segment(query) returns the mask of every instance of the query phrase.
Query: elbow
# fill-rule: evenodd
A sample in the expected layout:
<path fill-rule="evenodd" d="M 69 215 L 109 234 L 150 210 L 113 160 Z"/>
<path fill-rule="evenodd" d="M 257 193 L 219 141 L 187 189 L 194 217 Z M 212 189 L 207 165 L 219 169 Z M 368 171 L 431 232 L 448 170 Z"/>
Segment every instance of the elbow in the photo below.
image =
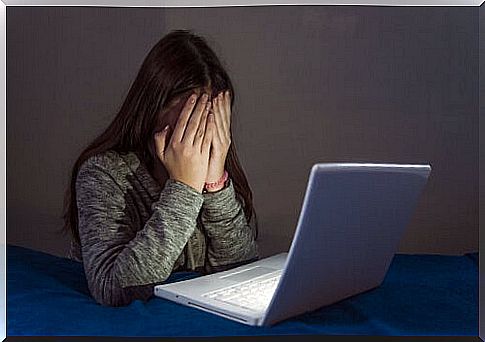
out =
<path fill-rule="evenodd" d="M 141 285 L 136 285 L 124 287 L 122 285 L 117 279 L 117 277 L 103 277 L 101 282 L 98 283 L 99 286 L 90 288 L 91 293 L 96 302 L 104 306 L 115 307 L 119 307 L 126 306 L 132 303 L 133 301 L 138 300 L 145 302 L 154 296 L 154 286 L 163 283 L 169 275 L 163 277 L 158 281 L 152 283 Z"/>
<path fill-rule="evenodd" d="M 253 243 L 246 246 L 241 246 L 230 251 L 227 250 L 222 253 L 214 253 L 214 251 L 210 251 L 209 253 L 210 273 L 223 271 L 244 265 L 259 260 L 258 246 L 254 243 Z"/>
<path fill-rule="evenodd" d="M 92 274 L 88 275 L 88 285 L 91 295 L 96 302 L 102 306 L 117 307 L 129 305 L 134 299 L 128 297 L 124 292 L 119 281 L 113 272 L 103 272 L 103 274 L 96 275 Z"/>
<path fill-rule="evenodd" d="M 90 286 L 90 292 L 94 300 L 99 304 L 103 306 L 116 307 L 126 306 L 130 304 L 133 300 L 124 295 L 122 288 L 116 284 L 106 281 L 104 277 L 104 279 L 100 279 L 98 283 L 93 286 Z"/>
<path fill-rule="evenodd" d="M 134 299 L 130 299 L 125 297 L 121 295 L 117 295 L 116 293 L 112 292 L 113 293 L 109 293 L 100 295 L 93 295 L 94 298 L 97 303 L 103 306 L 114 307 L 121 307 L 129 305 Z"/>
<path fill-rule="evenodd" d="M 112 307 L 120 307 L 129 305 L 132 301 L 127 302 L 118 298 L 113 297 L 99 296 L 93 295 L 93 297 L 97 303 L 103 306 Z"/>
<path fill-rule="evenodd" d="M 241 237 L 241 241 L 242 240 L 246 237 L 247 244 L 243 245 L 238 249 L 234 249 L 234 259 L 238 261 L 243 262 L 250 260 L 258 259 L 259 257 L 258 245 L 253 236 L 249 237 L 243 236 L 245 237 Z"/>

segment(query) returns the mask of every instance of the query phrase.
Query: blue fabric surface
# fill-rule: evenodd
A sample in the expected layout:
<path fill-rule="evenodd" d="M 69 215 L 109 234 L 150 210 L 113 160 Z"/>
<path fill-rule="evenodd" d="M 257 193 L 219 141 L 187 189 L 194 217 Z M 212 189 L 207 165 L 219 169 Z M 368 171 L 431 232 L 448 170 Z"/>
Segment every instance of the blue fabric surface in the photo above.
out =
<path fill-rule="evenodd" d="M 478 252 L 460 256 L 396 254 L 383 284 L 378 288 L 315 311 L 281 322 L 271 327 L 251 327 L 156 297 L 147 302 L 135 301 L 128 306 L 116 308 L 100 306 L 90 297 L 81 263 L 13 245 L 7 245 L 7 336 L 30 335 L 101 336 L 213 336 L 307 334 L 370 335 L 478 335 Z M 171 275 L 169 282 L 195 277 L 197 273 L 182 272 Z"/>

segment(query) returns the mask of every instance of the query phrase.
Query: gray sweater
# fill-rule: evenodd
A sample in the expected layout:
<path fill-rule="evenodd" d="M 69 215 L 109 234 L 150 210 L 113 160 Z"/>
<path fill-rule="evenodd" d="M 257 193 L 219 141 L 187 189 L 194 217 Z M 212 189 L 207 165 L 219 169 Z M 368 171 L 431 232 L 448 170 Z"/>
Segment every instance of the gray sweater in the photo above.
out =
<path fill-rule="evenodd" d="M 124 306 L 136 299 L 147 300 L 153 295 L 153 287 L 165 281 L 173 271 L 188 270 L 210 273 L 258 258 L 257 246 L 250 226 L 245 217 L 241 201 L 236 195 L 231 178 L 222 190 L 211 193 L 200 193 L 184 183 L 169 178 L 163 187 L 154 179 L 135 153 L 120 154 L 113 151 L 108 151 L 89 158 L 81 165 L 76 182 L 76 190 L 81 246 L 72 240 L 69 257 L 83 263 L 89 289 L 94 299 L 100 304 L 114 306 Z"/>

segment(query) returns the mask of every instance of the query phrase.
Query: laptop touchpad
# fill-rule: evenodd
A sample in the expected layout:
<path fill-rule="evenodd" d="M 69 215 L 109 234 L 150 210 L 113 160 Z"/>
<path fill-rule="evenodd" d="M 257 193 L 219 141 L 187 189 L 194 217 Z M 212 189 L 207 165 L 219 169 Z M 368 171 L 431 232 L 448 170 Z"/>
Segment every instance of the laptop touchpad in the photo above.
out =
<path fill-rule="evenodd" d="M 259 276 L 272 272 L 276 271 L 276 269 L 265 267 L 260 266 L 256 266 L 256 267 L 241 271 L 236 272 L 228 275 L 221 276 L 220 279 L 223 279 L 237 282 L 246 280 Z"/>

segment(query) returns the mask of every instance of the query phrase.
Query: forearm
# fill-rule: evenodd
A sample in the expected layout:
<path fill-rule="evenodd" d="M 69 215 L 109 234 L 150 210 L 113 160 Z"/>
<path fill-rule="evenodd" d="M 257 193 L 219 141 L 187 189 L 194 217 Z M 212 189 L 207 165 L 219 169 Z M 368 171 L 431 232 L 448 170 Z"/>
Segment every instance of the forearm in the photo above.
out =
<path fill-rule="evenodd" d="M 125 212 L 126 204 L 126 195 L 110 178 L 103 170 L 92 165 L 78 176 L 77 193 L 79 213 L 79 230 L 84 268 L 90 291 L 98 303 L 114 306 L 125 305 L 135 299 L 147 299 L 149 288 L 154 284 L 163 282 L 169 276 L 176 261 L 195 228 L 197 217 L 203 201 L 202 195 L 184 184 L 169 180 L 160 194 L 159 200 L 153 203 L 151 216 L 138 231 L 133 226 L 133 220 Z"/>
<path fill-rule="evenodd" d="M 201 194 L 182 183 L 172 180 L 168 180 L 160 195 L 160 199 L 152 204 L 152 215 L 141 230 L 137 232 L 135 237 L 126 244 L 117 258 L 115 266 L 119 274 L 124 274 L 120 284 L 124 287 L 141 285 L 167 278 L 172 271 L 175 262 L 193 233 L 196 226 L 196 220 L 203 201 Z"/>
<path fill-rule="evenodd" d="M 241 202 L 237 199 L 231 179 L 229 179 L 227 187 L 217 192 L 204 194 L 204 202 L 202 206 L 202 212 L 201 219 L 209 240 L 207 255 L 208 261 L 212 267 L 238 263 L 253 259 L 258 257 L 257 246 L 253 232 L 247 221 Z"/>

